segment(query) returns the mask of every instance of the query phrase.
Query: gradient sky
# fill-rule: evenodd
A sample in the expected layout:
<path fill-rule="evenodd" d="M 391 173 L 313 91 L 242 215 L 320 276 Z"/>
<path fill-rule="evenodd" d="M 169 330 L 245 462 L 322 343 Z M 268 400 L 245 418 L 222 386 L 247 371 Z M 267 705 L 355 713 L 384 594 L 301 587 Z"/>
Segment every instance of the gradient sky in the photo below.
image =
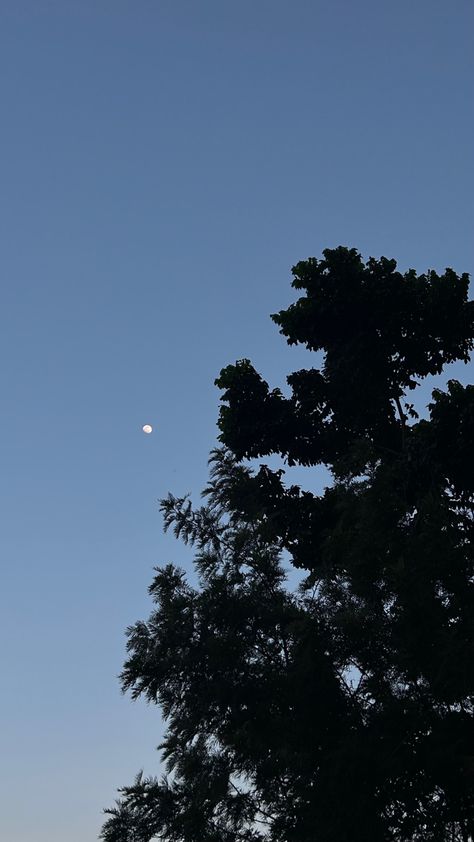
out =
<path fill-rule="evenodd" d="M 124 658 L 124 628 L 150 611 L 147 589 L 154 565 L 170 561 L 186 564 L 190 556 L 172 538 L 162 536 L 157 500 L 169 491 L 198 493 L 206 481 L 208 452 L 215 443 L 219 393 L 212 383 L 222 366 L 246 355 L 274 386 L 308 357 L 287 347 L 268 315 L 292 302 L 290 266 L 339 243 L 357 247 L 364 255 L 396 257 L 401 268 L 472 271 L 473 8 L 470 0 L 129 0 L 4 0 L 0 5 L 1 199 L 1 560 L 0 623 L 1 627 L 0 836 L 9 842 L 82 842 L 95 839 L 102 822 L 101 810 L 140 768 L 158 770 L 159 712 L 121 696 L 117 676 Z M 152 437 L 140 432 L 145 422 L 155 425 Z M 474 372 L 457 367 L 463 380 Z"/>

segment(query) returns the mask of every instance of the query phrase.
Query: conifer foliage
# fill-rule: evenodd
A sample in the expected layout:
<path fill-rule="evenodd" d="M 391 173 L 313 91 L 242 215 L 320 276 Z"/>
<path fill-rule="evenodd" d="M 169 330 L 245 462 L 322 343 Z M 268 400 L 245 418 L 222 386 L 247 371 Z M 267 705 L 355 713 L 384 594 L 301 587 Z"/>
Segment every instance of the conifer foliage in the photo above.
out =
<path fill-rule="evenodd" d="M 158 705 L 167 725 L 161 749 L 166 771 L 161 779 L 139 776 L 110 811 L 101 835 L 109 842 L 474 842 L 474 578 L 472 541 L 474 528 L 474 387 L 450 381 L 445 391 L 435 390 L 425 418 L 420 419 L 408 398 L 422 379 L 458 359 L 467 362 L 474 343 L 474 303 L 468 301 L 468 275 L 398 272 L 394 260 L 362 260 L 356 250 L 341 247 L 295 265 L 293 286 L 302 297 L 273 318 L 290 345 L 298 343 L 323 354 L 323 366 L 290 374 L 287 393 L 271 388 L 246 359 L 224 369 L 216 383 L 223 392 L 219 422 L 221 447 L 212 453 L 209 484 L 199 509 L 186 498 L 167 497 L 161 504 L 165 526 L 193 548 L 199 584 L 191 587 L 184 572 L 171 565 L 157 570 L 150 592 L 155 605 L 149 619 L 128 629 L 128 656 L 121 679 L 124 690 Z M 290 465 L 327 466 L 334 480 L 320 496 L 286 482 L 283 470 L 248 467 L 248 459 L 264 459 L 275 453 Z M 299 569 L 300 587 L 288 588 L 283 561 Z"/>

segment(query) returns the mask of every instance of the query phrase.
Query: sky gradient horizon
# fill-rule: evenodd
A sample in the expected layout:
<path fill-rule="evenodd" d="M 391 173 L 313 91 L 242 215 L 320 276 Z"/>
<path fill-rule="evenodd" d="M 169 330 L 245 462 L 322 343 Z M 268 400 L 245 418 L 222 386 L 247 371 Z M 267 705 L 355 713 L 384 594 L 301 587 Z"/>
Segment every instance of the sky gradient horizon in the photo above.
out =
<path fill-rule="evenodd" d="M 473 271 L 472 52 L 473 8 L 467 0 L 381 3 L 376 0 L 240 0 L 138 0 L 6 0 L 0 14 L 0 88 L 3 113 L 1 173 L 2 285 L 2 393 L 1 434 L 2 578 L 0 622 L 3 641 L 0 835 L 10 842 L 76 842 L 96 839 L 103 820 L 101 812 L 138 771 L 158 772 L 159 712 L 121 695 L 117 677 L 125 657 L 125 626 L 147 616 L 151 607 L 147 592 L 155 564 L 189 564 L 190 554 L 162 530 L 157 501 L 169 492 L 198 494 L 206 482 L 208 453 L 216 443 L 219 394 L 213 382 L 224 365 L 246 356 L 272 385 L 282 385 L 287 373 L 308 362 L 309 354 L 287 346 L 268 316 L 293 301 L 290 266 L 339 243 L 359 249 L 363 255 L 396 257 L 400 269 Z M 472 364 L 453 368 L 463 382 L 474 380 Z M 145 422 L 153 425 L 153 435 L 142 434 Z"/>

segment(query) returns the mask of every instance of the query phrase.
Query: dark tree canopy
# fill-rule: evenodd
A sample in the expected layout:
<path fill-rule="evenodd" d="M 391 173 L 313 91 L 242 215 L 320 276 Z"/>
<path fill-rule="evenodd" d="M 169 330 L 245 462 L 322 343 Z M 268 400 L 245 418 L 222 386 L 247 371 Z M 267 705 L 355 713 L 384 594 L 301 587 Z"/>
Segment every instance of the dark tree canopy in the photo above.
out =
<path fill-rule="evenodd" d="M 423 377 L 441 372 L 445 363 L 468 359 L 474 344 L 474 303 L 468 301 L 468 275 L 398 272 L 394 260 L 370 258 L 365 264 L 356 250 L 341 247 L 295 265 L 293 286 L 304 293 L 292 306 L 272 317 L 287 340 L 324 353 L 323 368 L 298 371 L 288 376 L 289 396 L 269 387 L 246 359 L 224 369 L 216 383 L 224 391 L 219 423 L 221 447 L 212 454 L 210 480 L 203 507 L 194 509 L 188 499 L 170 496 L 161 503 L 166 527 L 194 547 L 199 586 L 191 587 L 183 571 L 171 566 L 158 570 L 150 590 L 155 606 L 149 619 L 128 629 L 128 656 L 122 676 L 123 689 L 159 705 L 168 727 L 161 747 L 167 770 L 162 779 L 138 777 L 111 811 L 102 833 L 105 842 L 383 842 L 474 842 L 474 579 L 472 542 L 474 522 L 474 388 L 451 380 L 446 391 L 434 390 L 428 417 L 420 420 L 407 398 Z M 284 472 L 264 465 L 252 471 L 244 460 L 278 454 L 290 465 L 327 466 L 335 481 L 320 497 L 284 481 Z M 292 592 L 285 581 L 284 559 L 300 570 L 302 584 Z"/>

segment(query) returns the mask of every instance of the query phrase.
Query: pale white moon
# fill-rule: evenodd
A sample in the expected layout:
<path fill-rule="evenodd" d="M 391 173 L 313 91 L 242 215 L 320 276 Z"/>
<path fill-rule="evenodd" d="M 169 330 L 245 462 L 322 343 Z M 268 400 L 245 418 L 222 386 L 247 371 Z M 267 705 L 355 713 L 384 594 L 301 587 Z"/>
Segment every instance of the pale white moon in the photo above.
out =
<path fill-rule="evenodd" d="M 151 425 L 147 424 L 145 424 L 142 429 L 144 433 L 149 434 L 151 434 L 153 429 Z"/>

